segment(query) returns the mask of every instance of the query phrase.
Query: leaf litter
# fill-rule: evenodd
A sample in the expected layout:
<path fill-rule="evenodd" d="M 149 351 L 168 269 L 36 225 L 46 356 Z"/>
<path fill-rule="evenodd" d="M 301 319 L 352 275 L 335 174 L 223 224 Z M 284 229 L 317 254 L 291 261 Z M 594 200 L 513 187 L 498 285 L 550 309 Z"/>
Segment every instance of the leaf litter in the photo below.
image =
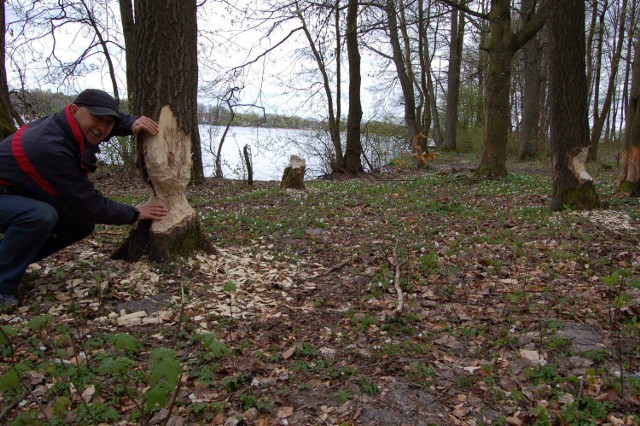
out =
<path fill-rule="evenodd" d="M 248 192 L 240 182 L 210 181 L 196 191 L 210 198 L 190 194 L 217 244 L 217 255 L 198 254 L 166 265 L 112 261 L 109 256 L 124 237 L 123 228 L 101 227 L 94 236 L 31 267 L 23 289 L 27 303 L 15 312 L 1 313 L 2 323 L 18 330 L 12 338 L 14 357 L 39 364 L 61 347 L 68 349 L 64 365 L 95 365 L 95 358 L 114 347 L 86 348 L 87 338 L 127 333 L 136 337 L 147 351 L 159 346 L 177 347 L 183 371 L 174 409 L 153 411 L 155 421 L 218 424 L 460 424 L 528 424 L 542 421 L 546 416 L 572 425 L 571 418 L 611 424 L 638 424 L 640 387 L 639 332 L 640 295 L 634 286 L 605 285 L 602 278 L 621 268 L 629 271 L 629 285 L 639 278 L 640 266 L 637 254 L 640 207 L 612 200 L 609 209 L 590 212 L 546 213 L 548 199 L 538 191 L 526 191 L 530 183 L 523 178 L 507 190 L 493 189 L 462 174 L 420 174 L 363 179 L 357 184 L 378 195 L 370 199 L 348 182 L 320 183 L 303 192 L 279 191 L 276 183 L 257 183 L 257 188 Z M 65 413 L 68 423 L 82 424 L 78 414 L 82 405 L 104 403 L 116 409 L 118 424 L 135 424 L 136 400 L 116 397 L 114 389 L 92 383 L 72 390 Z M 13 405 L 13 411 L 0 412 L 7 420 L 43 405 L 48 414 L 64 392 L 52 393 L 57 380 L 35 368 L 27 376 L 31 394 L 15 403 L 10 394 L 0 394 L 0 407 Z M 29 326 L 42 314 L 50 315 L 54 324 L 69 326 L 78 343 L 29 340 Z M 215 361 L 192 363 L 204 355 L 191 337 L 213 332 L 231 351 Z M 400 281 L 405 308 L 399 315 L 390 259 L 395 240 L 400 241 L 397 265 L 402 265 Z M 118 194 L 123 186 L 106 179 L 103 192 Z M 415 184 L 424 178 L 434 181 L 427 186 Z M 407 203 L 402 202 L 419 191 L 423 194 Z"/>

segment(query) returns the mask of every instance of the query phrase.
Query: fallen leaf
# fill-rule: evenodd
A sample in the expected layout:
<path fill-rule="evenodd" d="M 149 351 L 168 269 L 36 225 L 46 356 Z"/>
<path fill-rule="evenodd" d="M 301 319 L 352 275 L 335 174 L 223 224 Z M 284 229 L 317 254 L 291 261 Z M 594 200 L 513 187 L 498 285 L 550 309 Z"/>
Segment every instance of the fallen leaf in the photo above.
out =
<path fill-rule="evenodd" d="M 294 409 L 292 406 L 286 406 L 278 408 L 277 413 L 277 417 L 281 419 L 284 418 L 290 417 L 293 413 Z"/>
<path fill-rule="evenodd" d="M 296 350 L 296 346 L 293 346 L 283 353 L 283 357 L 286 361 L 287 360 L 292 357 Z"/>

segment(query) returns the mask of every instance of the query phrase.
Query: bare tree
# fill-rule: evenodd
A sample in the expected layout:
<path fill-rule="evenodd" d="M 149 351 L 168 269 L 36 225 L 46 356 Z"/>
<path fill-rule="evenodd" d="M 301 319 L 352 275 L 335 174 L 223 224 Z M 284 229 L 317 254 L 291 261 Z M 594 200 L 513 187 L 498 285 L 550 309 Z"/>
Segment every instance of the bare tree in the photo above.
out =
<path fill-rule="evenodd" d="M 587 88 L 585 58 L 585 7 L 584 0 L 564 0 L 552 2 L 549 21 L 550 44 L 551 145 L 553 164 L 553 190 L 551 206 L 554 211 L 566 208 L 577 209 L 589 209 L 600 206 L 599 200 L 591 177 L 585 168 L 590 143 L 589 134 Z"/>
<path fill-rule="evenodd" d="M 522 47 L 523 77 L 524 81 L 523 85 L 522 102 L 522 121 L 520 135 L 520 141 L 518 157 L 522 160 L 534 157 L 537 151 L 541 114 L 543 94 L 543 80 L 541 62 L 541 51 L 540 34 L 536 34 Z M 521 7 L 521 15 L 522 25 L 525 26 L 532 16 L 536 0 L 522 0 Z"/>
<path fill-rule="evenodd" d="M 621 0 L 616 18 L 618 21 L 618 26 L 616 30 L 615 43 L 611 58 L 611 62 L 607 87 L 601 109 L 599 103 L 600 64 L 596 72 L 596 82 L 594 86 L 594 103 L 593 108 L 594 112 L 591 139 L 591 143 L 589 151 L 589 160 L 593 161 L 597 159 L 598 146 L 600 142 L 600 138 L 612 104 L 618 73 L 619 66 L 626 36 L 625 28 L 628 0 Z M 601 33 L 601 39 L 598 51 L 598 63 L 602 61 L 603 50 L 602 45 L 604 41 Z"/>
<path fill-rule="evenodd" d="M 458 120 L 458 111 L 460 88 L 460 78 L 464 35 L 465 17 L 464 11 L 460 11 L 454 7 L 451 14 L 451 21 L 449 57 L 447 95 L 445 119 L 444 149 L 455 151 Z"/>
<path fill-rule="evenodd" d="M 386 0 L 385 6 L 390 44 L 392 49 L 392 58 L 398 77 L 403 96 L 404 106 L 404 118 L 410 140 L 417 140 L 417 137 L 421 130 L 416 112 L 416 101 L 414 89 L 413 71 L 410 62 L 406 61 L 400 41 L 399 35 L 400 29 L 398 22 L 398 14 L 394 0 Z"/>
<path fill-rule="evenodd" d="M 360 92 L 361 88 L 360 56 L 358 44 L 358 0 L 348 0 L 348 5 L 346 27 L 346 39 L 348 56 L 349 72 L 349 109 L 347 121 L 347 131 L 346 150 L 344 160 L 344 168 L 348 173 L 355 174 L 361 173 L 363 169 L 361 157 L 362 153 L 361 134 L 362 109 Z"/>
<path fill-rule="evenodd" d="M 54 0 L 28 1 L 8 0 L 7 4 L 13 8 L 18 18 L 12 22 L 9 29 L 14 35 L 11 55 L 18 55 L 18 51 L 23 50 L 31 56 L 40 58 L 46 65 L 48 82 L 61 86 L 73 82 L 104 64 L 114 97 L 119 101 L 119 86 L 112 57 L 114 51 L 119 52 L 123 49 L 118 40 L 118 31 L 111 23 L 117 21 L 108 1 L 68 0 Z M 72 57 L 68 57 L 69 50 L 67 45 L 68 41 L 63 41 L 63 35 L 69 33 L 76 34 L 72 42 L 78 53 Z M 49 46 L 45 52 L 36 46 Z"/>
<path fill-rule="evenodd" d="M 15 132 L 15 128 L 7 83 L 6 69 L 5 64 L 5 0 L 0 1 L 0 25 L 3 33 L 0 36 L 0 140 L 1 140 Z"/>
<path fill-rule="evenodd" d="M 512 32 L 511 25 L 510 0 L 492 0 L 488 16 L 483 16 L 467 9 L 467 13 L 475 14 L 489 20 L 490 24 L 490 33 L 488 43 L 489 58 L 486 85 L 486 122 L 482 158 L 476 173 L 488 176 L 504 176 L 507 172 L 506 166 L 507 138 L 510 126 L 509 87 L 511 78 L 511 64 L 514 54 L 536 34 L 544 24 L 548 0 L 542 0 L 539 8 L 529 21 L 518 32 Z"/>
<path fill-rule="evenodd" d="M 636 37 L 635 48 L 633 56 L 632 78 L 627 109 L 626 126 L 624 135 L 622 155 L 622 163 L 620 179 L 620 183 L 618 191 L 628 195 L 632 195 L 637 196 L 640 192 L 640 113 L 639 109 L 640 95 L 640 37 Z"/>
<path fill-rule="evenodd" d="M 148 247 L 150 258 L 157 260 L 166 260 L 178 255 L 186 255 L 199 248 L 211 249 L 208 240 L 200 228 L 197 214 L 189 204 L 185 196 L 186 187 L 191 177 L 191 149 L 194 139 L 199 140 L 197 117 L 197 47 L 196 0 L 175 1 L 169 0 L 135 0 L 136 41 L 136 97 L 139 110 L 143 115 L 155 118 L 159 121 L 160 131 L 159 136 L 143 138 L 139 143 L 142 174 L 153 193 L 152 199 L 166 205 L 170 211 L 168 217 L 151 225 L 141 223 L 134 229 L 125 243 L 114 256 L 131 260 L 139 258 Z M 170 27 L 174 31 L 165 31 Z"/>

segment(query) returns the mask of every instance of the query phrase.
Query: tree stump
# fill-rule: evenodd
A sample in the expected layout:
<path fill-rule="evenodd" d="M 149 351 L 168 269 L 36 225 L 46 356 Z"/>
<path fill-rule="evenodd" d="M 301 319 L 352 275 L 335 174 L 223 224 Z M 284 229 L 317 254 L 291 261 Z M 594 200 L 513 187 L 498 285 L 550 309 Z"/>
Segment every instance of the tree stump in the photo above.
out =
<path fill-rule="evenodd" d="M 111 258 L 136 261 L 148 250 L 150 260 L 167 261 L 176 256 L 184 256 L 200 248 L 209 252 L 214 251 L 213 247 L 201 230 L 196 213 L 186 198 L 185 193 L 191 174 L 191 149 L 190 136 L 179 127 L 175 116 L 168 105 L 161 109 L 159 121 L 159 134 L 155 136 L 145 135 L 140 149 L 143 177 L 153 193 L 149 201 L 163 203 L 168 209 L 168 215 L 161 221 L 142 221 L 134 227 L 124 244 Z"/>
<path fill-rule="evenodd" d="M 282 189 L 292 189 L 305 190 L 304 177 L 306 170 L 306 161 L 298 156 L 292 155 L 290 158 L 289 163 L 285 169 L 280 185 Z"/>

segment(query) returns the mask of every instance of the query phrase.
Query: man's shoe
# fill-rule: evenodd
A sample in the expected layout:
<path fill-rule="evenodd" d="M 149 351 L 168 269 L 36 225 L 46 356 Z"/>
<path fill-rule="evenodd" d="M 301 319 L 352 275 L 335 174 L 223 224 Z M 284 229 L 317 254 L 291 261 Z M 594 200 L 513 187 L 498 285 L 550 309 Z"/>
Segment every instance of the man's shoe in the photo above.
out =
<path fill-rule="evenodd" d="M 14 295 L 10 294 L 0 294 L 0 306 L 6 306 L 8 307 L 13 306 L 17 306 L 19 302 L 18 300 Z"/>

